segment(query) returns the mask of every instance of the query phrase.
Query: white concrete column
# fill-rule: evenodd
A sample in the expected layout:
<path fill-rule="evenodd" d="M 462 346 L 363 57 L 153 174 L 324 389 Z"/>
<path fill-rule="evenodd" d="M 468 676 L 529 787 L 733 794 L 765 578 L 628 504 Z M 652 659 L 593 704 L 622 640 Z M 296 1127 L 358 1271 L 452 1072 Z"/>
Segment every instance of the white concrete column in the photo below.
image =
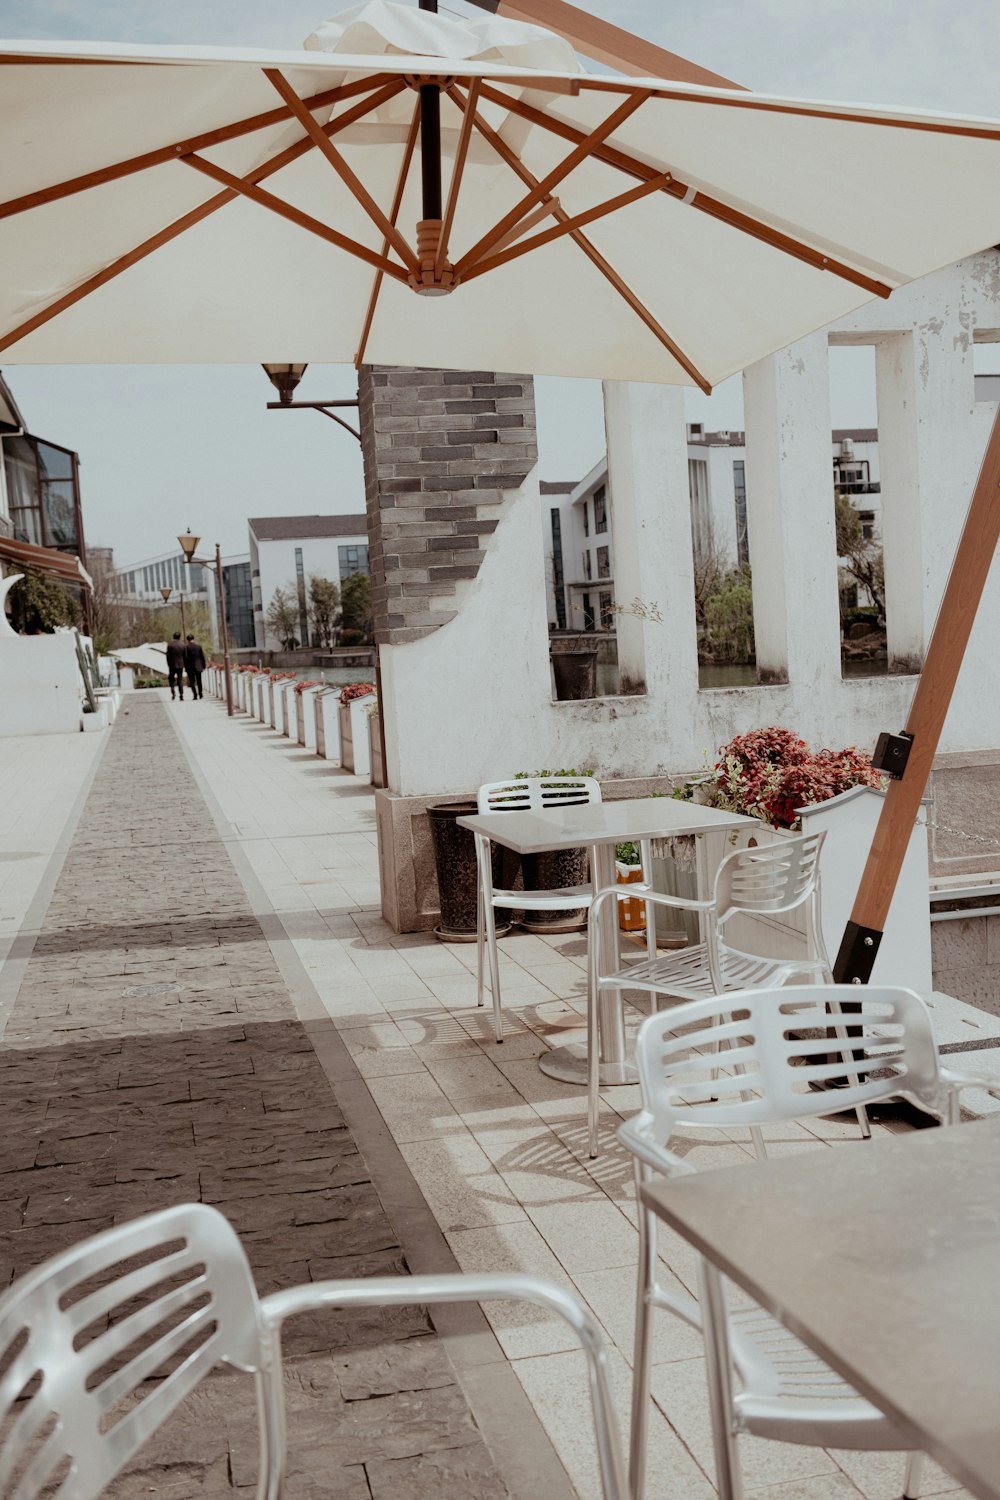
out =
<path fill-rule="evenodd" d="M 885 572 L 888 666 L 890 673 L 912 673 L 920 670 L 926 645 L 926 624 L 924 598 L 924 528 L 921 513 L 921 434 L 917 416 L 919 405 L 914 332 L 908 331 L 880 336 L 876 343 L 876 370 L 881 498 L 881 529 Z"/>
<path fill-rule="evenodd" d="M 750 367 L 744 374 L 749 559 L 752 567 L 757 666 L 761 682 L 785 681 L 815 690 L 840 679 L 839 610 L 830 436 L 829 370 L 826 333 L 821 331 Z"/>
<path fill-rule="evenodd" d="M 697 647 L 684 397 L 680 388 L 636 383 L 604 382 L 604 394 L 614 550 L 615 597 L 624 612 L 617 616 L 619 664 L 623 694 L 644 688 L 652 695 L 670 694 L 672 701 L 690 704 L 698 687 Z M 644 619 L 634 601 L 648 609 L 655 604 L 663 621 Z"/>

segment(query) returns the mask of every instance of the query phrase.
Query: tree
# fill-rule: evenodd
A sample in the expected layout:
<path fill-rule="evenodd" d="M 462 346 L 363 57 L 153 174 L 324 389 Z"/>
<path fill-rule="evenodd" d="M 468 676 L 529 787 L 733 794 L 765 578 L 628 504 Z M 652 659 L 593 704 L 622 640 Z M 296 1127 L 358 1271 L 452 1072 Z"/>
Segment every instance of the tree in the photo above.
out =
<path fill-rule="evenodd" d="M 752 585 L 750 567 L 746 564 L 729 571 L 721 577 L 714 592 L 707 597 L 705 604 L 705 639 L 713 662 L 730 663 L 745 663 L 754 661 L 755 654 Z"/>
<path fill-rule="evenodd" d="M 350 643 L 367 643 L 371 641 L 373 631 L 372 586 L 369 575 L 357 571 L 344 581 L 341 590 L 341 641 L 346 644 L 344 637 L 347 632 L 352 632 Z"/>
<path fill-rule="evenodd" d="M 275 590 L 265 615 L 266 626 L 277 639 L 281 641 L 283 649 L 292 651 L 297 645 L 298 609 L 297 600 L 292 589 L 278 586 Z"/>
<path fill-rule="evenodd" d="M 13 585 L 8 594 L 11 624 L 15 630 L 28 634 L 50 633 L 60 626 L 72 626 L 78 623 L 78 609 L 76 601 L 71 594 L 52 579 L 30 566 L 16 569 L 24 575 Z"/>
<path fill-rule="evenodd" d="M 849 499 L 843 494 L 835 493 L 836 544 L 838 557 L 843 560 L 843 570 L 851 580 L 867 591 L 880 616 L 885 617 L 885 584 L 883 550 L 874 539 L 865 538 L 860 517 Z"/>
<path fill-rule="evenodd" d="M 309 595 L 309 611 L 311 627 L 319 644 L 328 648 L 332 647 L 334 639 L 338 609 L 340 604 L 340 591 L 337 585 L 321 575 L 311 574 L 308 581 Z"/>

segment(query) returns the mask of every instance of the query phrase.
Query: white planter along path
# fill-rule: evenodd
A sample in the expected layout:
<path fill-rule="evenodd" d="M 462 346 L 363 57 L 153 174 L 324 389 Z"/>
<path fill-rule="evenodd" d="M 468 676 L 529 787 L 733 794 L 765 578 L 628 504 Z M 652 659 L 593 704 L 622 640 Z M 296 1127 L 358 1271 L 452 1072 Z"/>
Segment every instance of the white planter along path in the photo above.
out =
<path fill-rule="evenodd" d="M 313 701 L 323 690 L 323 684 L 304 689 L 298 696 L 297 709 L 297 741 L 308 749 L 315 751 L 317 747 L 316 732 L 316 722 Z"/>
<path fill-rule="evenodd" d="M 339 688 L 326 688 L 314 695 L 313 702 L 317 754 L 325 760 L 341 763 L 341 750 L 339 720 Z"/>

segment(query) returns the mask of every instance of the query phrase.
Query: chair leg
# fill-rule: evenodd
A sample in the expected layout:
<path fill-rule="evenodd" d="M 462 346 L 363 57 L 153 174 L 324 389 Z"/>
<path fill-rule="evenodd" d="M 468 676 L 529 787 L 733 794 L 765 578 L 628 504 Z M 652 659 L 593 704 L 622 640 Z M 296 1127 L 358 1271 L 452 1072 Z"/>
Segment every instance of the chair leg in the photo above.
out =
<path fill-rule="evenodd" d="M 903 1489 L 904 1500 L 917 1500 L 922 1473 L 923 1455 L 920 1451 L 908 1453 L 906 1465 Z"/>
<path fill-rule="evenodd" d="M 286 1437 L 280 1337 L 276 1330 L 270 1330 L 272 1349 L 269 1365 L 256 1376 L 259 1431 L 259 1468 L 256 1500 L 280 1500 L 283 1487 L 286 1456 Z"/>
<path fill-rule="evenodd" d="M 598 1148 L 600 1061 L 600 1031 L 597 1012 L 598 1006 L 594 964 L 588 964 L 587 1005 L 587 1065 L 588 1071 L 587 1106 L 588 1128 L 588 1151 L 591 1159 L 596 1159 L 599 1153 Z"/>
<path fill-rule="evenodd" d="M 757 1126 L 750 1126 L 750 1132 L 751 1142 L 754 1148 L 755 1155 L 757 1159 L 762 1161 L 767 1159 L 767 1152 L 762 1130 Z"/>
<path fill-rule="evenodd" d="M 484 899 L 481 880 L 478 887 L 477 906 L 477 1007 L 484 1007 L 484 975 L 485 941 Z"/>
<path fill-rule="evenodd" d="M 862 1104 L 858 1104 L 855 1109 L 856 1117 L 858 1121 L 862 1139 L 867 1140 L 871 1139 L 871 1129 L 866 1107 Z M 848 1033 L 844 1027 L 835 1027 L 835 1033 L 840 1043 L 846 1043 L 848 1039 Z M 845 1075 L 853 1087 L 859 1086 L 859 1079 L 857 1073 L 849 1073 Z M 839 1003 L 833 1003 L 830 1007 L 831 1013 L 840 1016 L 842 1012 Z M 828 982 L 833 983 L 832 973 L 830 972 Z"/>
<path fill-rule="evenodd" d="M 636 1305 L 630 1426 L 629 1479 L 632 1500 L 641 1500 L 644 1494 L 652 1351 L 652 1321 L 655 1309 L 650 1301 L 656 1274 L 656 1228 L 654 1215 L 640 1209 L 639 1220 L 640 1237 L 636 1295 Z M 642 1174 L 636 1169 L 637 1198 Z"/>
<path fill-rule="evenodd" d="M 486 945 L 489 960 L 490 982 L 493 1006 L 493 1018 L 496 1043 L 503 1044 L 503 1024 L 501 1002 L 497 944 L 495 926 L 495 910 L 491 900 L 484 899 L 484 918 Z"/>
<path fill-rule="evenodd" d="M 719 1500 L 744 1500 L 734 1424 L 731 1357 L 724 1295 L 721 1275 L 714 1266 L 699 1258 L 699 1299 L 702 1311 L 710 1408 L 716 1466 L 716 1480 Z"/>

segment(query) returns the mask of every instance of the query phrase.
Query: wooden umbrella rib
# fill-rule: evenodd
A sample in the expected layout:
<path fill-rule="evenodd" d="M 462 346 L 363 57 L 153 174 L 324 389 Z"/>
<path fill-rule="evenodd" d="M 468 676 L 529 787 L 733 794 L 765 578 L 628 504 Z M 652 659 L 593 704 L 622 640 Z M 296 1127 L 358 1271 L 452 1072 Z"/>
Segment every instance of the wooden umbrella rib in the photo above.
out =
<path fill-rule="evenodd" d="M 400 171 L 389 216 L 391 221 L 395 223 L 401 207 L 420 125 L 420 106 L 419 96 L 414 108 Z M 355 367 L 361 368 L 382 284 L 382 271 L 377 271 L 373 282 L 361 336 L 354 361 Z M 388 242 L 383 240 L 383 255 L 388 250 Z"/>
<path fill-rule="evenodd" d="M 10 347 L 62 312 L 128 269 L 235 198 L 235 192 L 224 192 L 217 195 L 163 229 L 19 325 L 9 333 L 0 338 L 0 352 Z"/>
<path fill-rule="evenodd" d="M 530 238 L 519 242 L 479 261 L 462 278 L 466 283 L 509 262 L 622 209 L 661 189 L 667 173 L 657 177 L 561 222 Z M 552 204 L 548 211 L 554 214 L 558 212 L 559 204 Z"/>
<path fill-rule="evenodd" d="M 780 251 L 858 286 L 873 295 L 888 297 L 894 288 L 841 261 L 703 193 L 694 191 L 674 174 L 663 190 L 672 197 L 683 200 L 689 207 L 725 222 L 740 232 L 747 233 Z M 583 130 L 551 116 L 519 99 L 487 85 L 482 90 L 483 97 L 497 104 L 568 141 L 582 142 L 585 137 Z M 615 147 L 602 143 L 591 153 L 599 160 L 631 176 L 647 181 L 660 170 Z"/>
<path fill-rule="evenodd" d="M 398 229 L 390 223 L 364 185 L 329 139 L 311 113 L 279 70 L 265 69 L 264 74 L 310 137 L 374 223 L 379 228 L 408 268 L 415 274 L 419 272 L 419 262 L 416 255 Z"/>
<path fill-rule="evenodd" d="M 456 212 L 458 199 L 472 133 L 475 110 L 480 88 L 480 79 L 473 79 L 469 89 L 470 109 L 463 113 L 462 126 L 454 160 L 445 213 L 442 223 L 435 263 L 435 276 L 440 277 L 447 254 L 447 250 Z"/>
<path fill-rule="evenodd" d="M 573 228 L 568 231 L 571 238 L 676 361 L 705 394 L 711 394 L 711 385 L 677 343 L 663 328 L 644 304 L 587 237 L 579 229 Z M 537 184 L 537 180 L 517 155 L 477 112 L 475 126 L 501 157 L 524 182 Z M 555 204 L 554 213 L 562 224 L 571 217 Z"/>
<path fill-rule="evenodd" d="M 460 278 L 464 271 L 484 255 L 516 225 L 534 205 L 541 201 L 583 161 L 597 149 L 619 126 L 639 109 L 649 96 L 648 91 L 635 90 L 598 126 L 588 134 L 583 134 L 569 155 L 541 180 L 532 179 L 535 185 L 491 230 L 478 241 L 456 265 L 456 276 Z"/>
<path fill-rule="evenodd" d="M 254 202 L 352 255 L 381 270 L 386 274 L 405 282 L 406 275 L 402 268 L 358 241 L 352 239 L 319 220 L 259 187 L 248 179 L 237 177 L 197 154 L 179 158 L 183 162 Z"/>
<path fill-rule="evenodd" d="M 218 194 L 158 232 L 96 273 L 0 338 L 0 352 L 8 348 L 129 268 L 236 198 L 237 192 L 228 190 Z M 312 141 L 306 137 L 280 152 L 249 174 L 249 181 L 258 182 L 278 172 L 312 148 Z M 399 91 L 394 81 L 371 99 L 363 100 L 328 125 L 331 130 L 340 128 L 377 106 L 378 96 Z"/>
<path fill-rule="evenodd" d="M 151 168 L 193 151 L 200 150 L 282 123 L 292 117 L 288 107 L 280 107 L 197 135 L 23 195 L 0 204 L 0 219 L 12 216 L 77 193 Z M 304 101 L 309 109 L 319 108 L 391 84 L 396 94 L 406 86 L 403 81 L 381 74 L 317 94 Z"/>

